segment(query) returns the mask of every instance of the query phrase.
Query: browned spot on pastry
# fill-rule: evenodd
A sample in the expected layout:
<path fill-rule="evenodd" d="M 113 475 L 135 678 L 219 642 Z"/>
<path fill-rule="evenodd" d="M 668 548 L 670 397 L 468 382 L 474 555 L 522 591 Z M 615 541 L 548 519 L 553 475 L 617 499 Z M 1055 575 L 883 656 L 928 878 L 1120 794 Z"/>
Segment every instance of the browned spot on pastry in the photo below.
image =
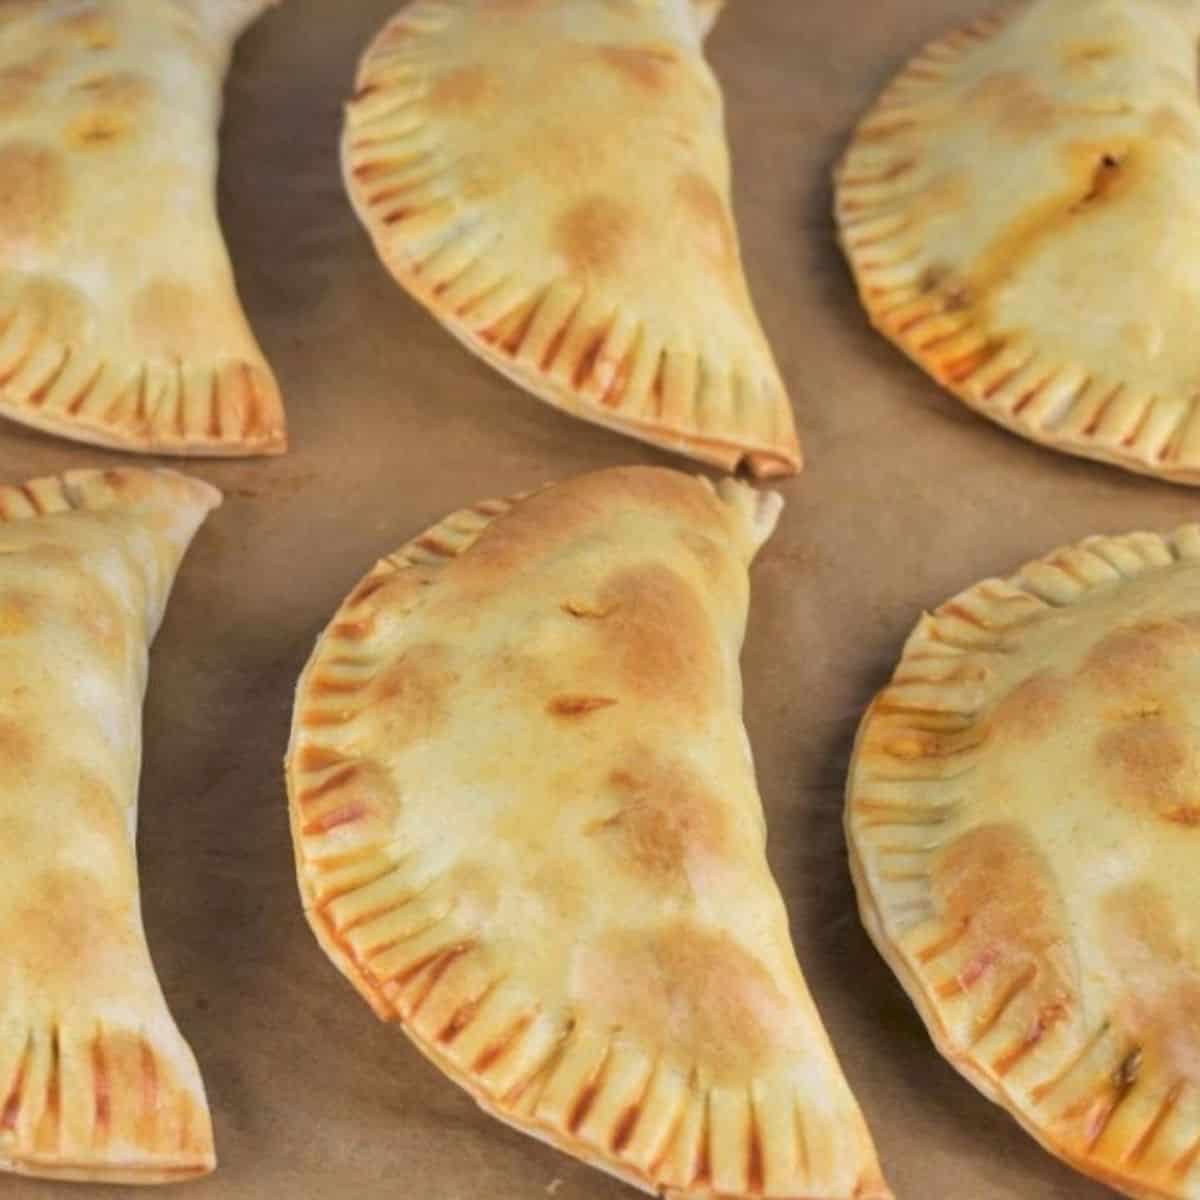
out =
<path fill-rule="evenodd" d="M 765 965 L 724 932 L 705 930 L 683 920 L 656 930 L 634 930 L 611 933 L 576 951 L 569 979 L 570 997 L 580 1011 L 604 1027 L 618 1026 L 633 1039 L 655 1045 L 685 1047 L 697 1057 L 697 1065 L 712 1073 L 718 1082 L 735 1076 L 740 1084 L 773 1062 L 786 1059 L 803 1044 L 794 1002 L 779 989 Z"/>
<path fill-rule="evenodd" d="M 138 953 L 130 891 L 114 888 L 83 871 L 64 867 L 51 869 L 34 876 L 7 912 L 0 912 L 0 942 L 5 948 L 5 959 L 36 979 L 50 981 L 61 977 L 63 963 L 72 963 L 75 978 L 87 977 L 95 970 L 101 980 L 125 956 Z"/>
<path fill-rule="evenodd" d="M 79 10 L 62 19 L 61 25 L 64 30 L 88 49 L 101 50 L 112 48 L 116 42 L 116 31 L 106 16 L 96 6 Z"/>
<path fill-rule="evenodd" d="M 1200 976 L 1198 948 L 1180 931 L 1179 920 L 1163 893 L 1149 882 L 1127 884 L 1109 893 L 1104 902 L 1104 949 L 1121 992 L 1114 1011 L 1123 1029 L 1172 1076 L 1200 1083 Z"/>
<path fill-rule="evenodd" d="M 0 766 L 9 769 L 26 769 L 34 764 L 37 751 L 36 743 L 21 721 L 0 716 Z"/>
<path fill-rule="evenodd" d="M 628 766 L 612 771 L 607 782 L 619 806 L 615 813 L 588 828 L 589 835 L 601 838 L 623 865 L 631 866 L 650 883 L 677 885 L 687 881 L 689 866 L 702 873 L 705 860 L 722 853 L 730 833 L 721 800 L 710 791 L 703 779 L 683 764 L 672 762 L 643 751 L 631 756 Z"/>
<path fill-rule="evenodd" d="M 484 15 L 503 17 L 512 17 L 530 15 L 546 5 L 550 0 L 490 0 L 482 9 Z"/>
<path fill-rule="evenodd" d="M 678 62 L 678 55 L 668 47 L 610 45 L 598 47 L 600 60 L 618 74 L 620 78 L 650 92 L 657 92 L 670 85 L 673 70 Z"/>
<path fill-rule="evenodd" d="M 1002 699 L 993 712 L 990 725 L 995 737 L 1008 737 L 1022 741 L 1032 741 L 1045 737 L 1053 731 L 1062 716 L 1070 686 L 1067 679 L 1049 670 L 1043 669 L 1026 678 Z"/>
<path fill-rule="evenodd" d="M 1111 43 L 1097 42 L 1082 42 L 1068 46 L 1062 56 L 1063 66 L 1070 72 L 1086 72 L 1121 55 L 1121 50 Z"/>
<path fill-rule="evenodd" d="M 601 669 L 616 673 L 622 693 L 657 704 L 668 703 L 689 714 L 701 713 L 714 697 L 720 696 L 723 671 L 719 638 L 693 586 L 673 570 L 661 564 L 647 564 L 618 572 L 607 579 L 597 596 L 602 604 L 615 606 L 611 616 L 596 625 Z"/>
<path fill-rule="evenodd" d="M 1192 150 L 1200 148 L 1200 140 L 1193 122 L 1189 121 L 1176 107 L 1168 104 L 1157 106 L 1150 114 L 1147 123 L 1147 131 L 1152 139 L 1172 142 Z"/>
<path fill-rule="evenodd" d="M 1103 692 L 1126 698 L 1159 682 L 1180 650 L 1200 645 L 1200 614 L 1188 614 L 1172 620 L 1146 621 L 1133 625 L 1119 627 L 1099 640 L 1085 658 L 1080 671 L 1081 680 Z"/>
<path fill-rule="evenodd" d="M 726 201 L 714 185 L 704 176 L 693 171 L 681 176 L 677 183 L 677 192 L 684 214 L 695 234 L 696 244 L 719 270 L 729 270 L 737 266 L 738 258 L 737 237 Z"/>
<path fill-rule="evenodd" d="M 1074 963 L 1067 943 L 1065 918 L 1061 898 L 1050 869 L 1029 834 L 1014 824 L 996 823 L 973 828 L 936 855 L 931 873 L 931 890 L 939 917 L 948 929 L 962 930 L 964 957 L 957 984 L 967 991 L 984 981 L 989 990 L 1025 977 L 1025 986 L 1033 988 L 1040 1011 L 1063 1012 L 1073 1003 L 1076 993 Z"/>
<path fill-rule="evenodd" d="M 1057 115 L 1057 106 L 1053 99 L 1042 93 L 1028 76 L 1016 71 L 1001 71 L 986 76 L 967 94 L 966 102 L 980 111 L 982 116 L 992 122 L 996 132 L 1012 140 L 1023 141 L 1046 133 L 1053 129 Z"/>
<path fill-rule="evenodd" d="M 201 294 L 183 281 L 160 278 L 149 283 L 136 293 L 132 301 L 131 316 L 135 337 L 145 345 L 149 354 L 187 358 L 207 345 L 210 330 L 206 317 L 208 309 Z"/>
<path fill-rule="evenodd" d="M 24 288 L 20 302 L 32 311 L 39 328 L 45 335 L 63 344 L 77 343 L 86 335 L 91 321 L 90 307 L 83 293 L 70 284 L 46 277 L 31 279 Z"/>
<path fill-rule="evenodd" d="M 567 211 L 557 224 L 555 237 L 556 243 L 566 262 L 570 274 L 602 274 L 616 272 L 626 259 L 636 233 L 636 219 L 632 211 L 622 202 L 605 196 L 594 196 L 578 203 Z"/>
<path fill-rule="evenodd" d="M 152 82 L 145 76 L 130 70 L 91 76 L 80 83 L 76 89 L 91 99 L 98 107 L 108 110 L 114 110 L 127 115 L 132 115 L 152 97 L 154 90 Z"/>
<path fill-rule="evenodd" d="M 593 600 L 579 599 L 573 599 L 563 603 L 562 609 L 572 616 L 582 619 L 603 619 L 616 609 L 611 605 L 602 605 Z"/>
<path fill-rule="evenodd" d="M 474 594 L 492 594 L 502 581 L 590 530 L 602 533 L 609 517 L 627 506 L 674 517 L 697 528 L 727 529 L 726 516 L 712 491 L 681 472 L 633 467 L 584 476 L 528 498 L 486 528 L 467 554 L 447 568 L 459 588 Z M 616 593 L 597 593 L 586 601 L 606 613 L 614 612 L 623 598 Z"/>
<path fill-rule="evenodd" d="M 36 600 L 30 595 L 18 592 L 7 592 L 0 596 L 0 639 L 8 637 L 19 636 L 28 632 L 33 626 L 36 609 Z"/>
<path fill-rule="evenodd" d="M 449 696 L 458 676 L 448 668 L 449 654 L 443 645 L 430 643 L 411 647 L 379 674 L 371 686 L 369 703 L 376 723 L 392 745 L 407 744 L 432 737 L 442 728 L 447 718 Z"/>
<path fill-rule="evenodd" d="M 66 214 L 68 195 L 67 177 L 62 160 L 53 150 L 36 144 L 16 142 L 0 147 L 0 245 L 49 238 L 62 229 Z"/>
<path fill-rule="evenodd" d="M 494 71 L 485 65 L 476 64 L 457 68 L 440 75 L 430 88 L 429 102 L 432 107 L 440 111 L 460 112 L 473 110 L 487 105 L 494 100 L 499 90 L 500 83 Z"/>
<path fill-rule="evenodd" d="M 1116 157 L 1109 154 L 1102 154 L 1094 164 L 1091 182 L 1089 188 L 1073 207 L 1072 211 L 1078 212 L 1085 206 L 1103 200 L 1116 185 L 1122 169 L 1122 162 Z"/>
<path fill-rule="evenodd" d="M 618 701 L 611 697 L 572 694 L 557 696 L 549 702 L 548 711 L 555 716 L 566 717 L 574 717 L 583 716 L 616 705 Z"/>
<path fill-rule="evenodd" d="M 44 9 L 44 0 L 0 0 L 0 27 L 27 20 L 32 16 L 40 14 Z"/>
<path fill-rule="evenodd" d="M 1100 734 L 1095 747 L 1097 760 L 1110 782 L 1111 793 L 1122 803 L 1138 811 L 1147 811 L 1168 822 L 1189 827 L 1200 824 L 1200 782 L 1195 767 L 1195 745 L 1187 727 L 1150 709 L 1148 715 L 1120 721 Z"/>
<path fill-rule="evenodd" d="M 125 138 L 132 125 L 132 117 L 127 113 L 115 108 L 98 108 L 81 114 L 69 124 L 66 134 L 68 145 L 84 150 L 101 149 L 111 146 Z"/>
<path fill-rule="evenodd" d="M 123 846 L 128 836 L 125 813 L 112 789 L 101 779 L 93 775 L 82 774 L 73 780 L 69 790 L 70 813 L 67 819 L 72 825 L 96 835 L 108 849 Z"/>
<path fill-rule="evenodd" d="M 972 296 L 972 307 L 984 323 L 993 323 L 984 307 L 991 296 L 1020 273 L 1025 264 L 1036 258 L 1071 224 L 1087 219 L 1089 214 L 1103 208 L 1102 200 L 1111 200 L 1135 186 L 1141 175 L 1141 162 L 1126 146 L 1091 142 L 1071 142 L 1064 149 L 1066 185 L 1062 191 L 1026 208 L 998 235 L 973 269 L 967 282 Z M 1097 172 L 1105 176 L 1101 190 L 1097 190 Z M 1104 165 L 1111 160 L 1119 165 L 1115 172 Z"/>
<path fill-rule="evenodd" d="M 49 79 L 60 59 L 59 51 L 47 49 L 26 61 L 6 68 L 0 72 L 0 115 L 11 116 L 24 109 L 28 109 L 44 83 Z"/>

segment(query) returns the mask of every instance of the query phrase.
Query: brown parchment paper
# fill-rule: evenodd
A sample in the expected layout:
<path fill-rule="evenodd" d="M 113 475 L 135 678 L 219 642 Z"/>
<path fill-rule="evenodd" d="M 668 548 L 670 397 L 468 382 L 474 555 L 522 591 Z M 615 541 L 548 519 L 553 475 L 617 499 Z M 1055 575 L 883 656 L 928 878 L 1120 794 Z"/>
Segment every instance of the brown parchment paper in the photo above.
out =
<path fill-rule="evenodd" d="M 222 1165 L 211 1179 L 162 1192 L 202 1200 L 509 1200 L 616 1200 L 630 1189 L 490 1120 L 411 1048 L 399 1030 L 380 1025 L 320 952 L 301 915 L 293 874 L 281 769 L 294 683 L 318 633 L 346 592 L 376 559 L 457 506 L 603 465 L 679 460 L 551 411 L 475 361 L 403 295 L 378 265 L 342 194 L 336 154 L 340 115 L 358 53 L 395 7 L 395 0 L 288 0 L 243 39 L 227 89 L 220 199 L 243 298 L 287 394 L 293 451 L 280 460 L 192 465 L 228 495 L 187 558 L 151 662 L 139 848 L 146 927 L 165 990 L 207 1079 Z M 885 1168 L 900 1200 L 1099 1200 L 1110 1193 L 1057 1163 L 942 1062 L 856 918 L 840 823 L 844 776 L 855 723 L 874 689 L 884 682 L 918 613 L 969 583 L 1088 533 L 1171 527 L 1200 515 L 1200 494 L 1037 449 L 971 415 L 868 329 L 832 237 L 830 171 L 857 116 L 891 74 L 928 38 L 983 11 L 988 0 L 732 0 L 709 45 L 725 88 L 744 252 L 754 292 L 793 394 L 810 466 L 782 487 L 788 509 L 754 571 L 754 600 L 744 662 L 747 714 L 770 831 L 770 851 L 811 988 L 876 1136 Z M 0 424 L 0 481 L 120 458 Z M 131 1195 L 132 1189 L 50 1185 L 0 1175 L 0 1200 Z"/>

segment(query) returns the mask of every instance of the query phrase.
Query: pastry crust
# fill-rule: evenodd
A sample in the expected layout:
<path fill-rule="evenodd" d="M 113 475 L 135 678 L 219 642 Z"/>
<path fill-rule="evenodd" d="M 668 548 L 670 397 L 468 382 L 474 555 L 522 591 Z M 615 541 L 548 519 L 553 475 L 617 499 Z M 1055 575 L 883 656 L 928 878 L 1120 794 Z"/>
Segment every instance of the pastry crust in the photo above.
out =
<path fill-rule="evenodd" d="M 842 1075 L 796 962 L 782 901 L 765 862 L 763 818 L 744 729 L 737 659 L 746 619 L 749 562 L 774 525 L 781 502 L 728 480 L 718 486 L 665 470 L 625 469 L 588 475 L 517 500 L 486 503 L 456 513 L 379 563 L 353 591 L 322 637 L 299 683 L 286 770 L 298 876 L 305 912 L 324 950 L 382 1019 L 399 1022 L 418 1047 L 491 1114 L 647 1191 L 667 1195 L 845 1200 L 889 1197 L 864 1121 Z"/>
<path fill-rule="evenodd" d="M 1200 483 L 1199 365 L 1190 315 L 1200 303 L 1200 189 L 1193 178 L 1200 128 L 1195 92 L 1195 45 L 1200 33 L 1200 5 L 1191 0 L 1023 0 L 927 46 L 891 84 L 861 123 L 836 176 L 836 211 L 840 235 L 871 321 L 936 379 L 974 409 L 1033 442 L 1178 482 Z"/>
<path fill-rule="evenodd" d="M 232 456 L 281 453 L 286 447 L 285 419 L 278 387 L 242 311 L 216 212 L 217 136 L 222 81 L 237 32 L 269 4 L 266 0 L 12 0 L 0 8 L 0 414 L 50 433 L 103 446 L 154 454 Z"/>
<path fill-rule="evenodd" d="M 801 464 L 790 403 L 747 291 L 730 197 L 730 172 L 719 86 L 702 56 L 702 41 L 720 6 L 700 0 L 613 0 L 414 0 L 383 30 L 364 56 L 344 126 L 343 163 L 348 192 L 384 263 L 398 281 L 473 352 L 535 395 L 576 416 L 730 470 L 743 462 L 759 477 L 793 473 Z"/>
<path fill-rule="evenodd" d="M 1200 526 L 1191 524 L 1166 537 L 1150 534 L 1091 538 L 1031 563 L 1007 580 L 984 580 L 923 618 L 909 639 L 891 684 L 875 699 L 860 728 L 851 766 L 846 816 L 852 867 L 865 925 L 917 1005 L 941 1051 L 979 1090 L 1006 1108 L 1050 1151 L 1128 1195 L 1154 1200 L 1200 1198 L 1200 895 L 1195 866 L 1200 820 L 1196 719 L 1200 682 Z"/>
<path fill-rule="evenodd" d="M 130 1183 L 171 1182 L 206 1173 L 215 1165 L 209 1113 L 195 1060 L 169 1013 L 148 953 L 141 921 L 134 844 L 148 645 L 159 625 L 176 569 L 196 529 L 221 497 L 210 486 L 170 471 L 77 471 L 0 490 L 0 858 L 0 1170 L 51 1178 Z"/>

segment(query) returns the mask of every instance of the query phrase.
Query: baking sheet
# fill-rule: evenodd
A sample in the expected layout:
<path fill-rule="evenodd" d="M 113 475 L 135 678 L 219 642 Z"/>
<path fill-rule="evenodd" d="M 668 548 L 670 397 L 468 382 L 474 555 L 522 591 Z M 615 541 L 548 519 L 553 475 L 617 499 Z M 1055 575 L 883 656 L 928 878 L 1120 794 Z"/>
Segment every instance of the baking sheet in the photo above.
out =
<path fill-rule="evenodd" d="M 281 770 L 293 684 L 321 627 L 366 567 L 451 509 L 588 469 L 634 462 L 685 463 L 561 415 L 520 392 L 466 354 L 387 279 L 344 201 L 335 163 L 340 114 L 358 52 L 394 9 L 396 0 L 288 0 L 243 39 L 228 86 L 220 200 L 244 300 L 286 390 L 294 449 L 282 460 L 192 466 L 228 494 L 187 558 L 151 663 L 140 844 L 145 923 L 166 994 L 205 1072 L 222 1166 L 209 1180 L 162 1191 L 203 1200 L 371 1200 L 375 1198 L 617 1200 L 630 1189 L 486 1118 L 391 1028 L 381 1026 L 323 956 L 302 919 L 293 876 Z M 770 849 L 810 985 L 878 1142 L 885 1169 L 900 1200 L 1098 1200 L 1112 1194 L 1058 1164 L 944 1064 L 855 917 L 841 830 L 842 785 L 854 727 L 873 690 L 885 680 L 918 613 L 969 583 L 1086 533 L 1170 527 L 1197 516 L 1197 493 L 1038 450 L 967 413 L 868 329 L 832 237 L 829 171 L 856 117 L 888 77 L 928 38 L 983 11 L 985 0 L 732 0 L 709 44 L 726 90 L 745 258 L 762 315 L 792 389 L 810 466 L 782 487 L 788 510 L 757 567 L 745 666 L 747 715 L 771 834 Z M 0 481 L 121 459 L 0 424 Z M 0 1177 L 0 1200 L 133 1195 L 132 1189 L 73 1187 Z"/>

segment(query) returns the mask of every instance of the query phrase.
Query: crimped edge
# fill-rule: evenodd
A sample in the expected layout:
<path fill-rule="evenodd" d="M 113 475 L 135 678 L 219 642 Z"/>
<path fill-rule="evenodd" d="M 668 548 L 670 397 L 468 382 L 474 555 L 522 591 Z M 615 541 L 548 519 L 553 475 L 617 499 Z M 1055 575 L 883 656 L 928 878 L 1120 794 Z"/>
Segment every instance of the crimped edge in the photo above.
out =
<path fill-rule="evenodd" d="M 0 323 L 0 415 L 28 427 L 83 443 L 131 452 L 172 456 L 240 457 L 282 454 L 287 448 L 286 421 L 279 387 L 267 363 L 231 360 L 215 366 L 147 361 L 139 365 L 109 363 L 86 346 L 65 345 L 50 338 L 19 307 Z"/>
<path fill-rule="evenodd" d="M 38 477 L 19 484 L 0 485 L 0 524 L 81 510 L 96 511 L 122 507 L 137 507 L 144 501 L 169 494 L 210 511 L 220 505 L 223 497 L 218 490 L 200 479 L 166 468 L 117 467 L 105 469 L 75 469 L 56 476 Z"/>
<path fill-rule="evenodd" d="M 1008 579 L 986 579 L 965 589 L 922 618 L 906 642 L 891 684 L 882 689 L 867 709 L 857 729 L 847 780 L 844 825 L 861 923 L 917 1009 L 939 1053 L 987 1098 L 1002 1106 L 1043 1148 L 1083 1173 L 1140 1200 L 1183 1200 L 1183 1190 L 1164 1191 L 1130 1171 L 1113 1170 L 1107 1161 L 1079 1152 L 1040 1123 L 1035 1108 L 1084 1064 L 1109 1027 L 1103 1020 L 1083 1037 L 1085 1049 L 1067 1064 L 1055 1063 L 1040 1082 L 1019 1090 L 1005 1083 L 1006 1072 L 980 1062 L 973 1046 L 964 1048 L 956 1042 L 941 1012 L 953 1002 L 933 996 L 929 981 L 900 943 L 924 919 L 898 930 L 880 908 L 882 888 L 872 887 L 867 875 L 866 835 L 855 822 L 864 803 L 878 808 L 878 802 L 864 795 L 864 777 L 871 780 L 871 792 L 884 778 L 864 770 L 860 751 L 885 703 L 889 713 L 905 711 L 896 694 L 908 688 L 913 733 L 943 731 L 935 724 L 922 727 L 915 718 L 962 713 L 964 696 L 948 694 L 945 707 L 937 707 L 935 682 L 897 683 L 911 664 L 927 669 L 930 652 L 947 664 L 1009 652 L 1006 638 L 1043 612 L 1065 607 L 1087 599 L 1094 591 L 1188 562 L 1200 564 L 1200 524 L 1188 524 L 1167 535 L 1139 532 L 1116 536 L 1094 536 L 1058 548 L 1030 562 Z M 1135 1147 L 1143 1159 L 1148 1144 L 1145 1135 L 1125 1148 L 1106 1145 L 1107 1158 L 1124 1160 Z M 1182 1159 L 1181 1179 L 1200 1166 L 1200 1135 Z M 1130 1053 L 1127 1047 L 1113 1063 L 1114 1075 Z M 944 781 L 930 777 L 925 787 L 934 792 Z M 1158 1116 L 1146 1128 L 1151 1134 L 1159 1129 Z M 1029 603 L 1016 609 L 1022 595 Z"/>
<path fill-rule="evenodd" d="M 421 112 L 421 99 L 402 83 L 369 83 L 375 61 L 397 29 L 408 26 L 418 35 L 444 28 L 453 6 L 418 0 L 387 23 L 365 51 L 358 67 L 355 96 L 347 106 L 341 145 L 342 172 L 347 194 L 380 259 L 398 283 L 467 348 L 517 385 L 573 416 L 732 472 L 743 464 L 761 480 L 797 473 L 804 463 L 786 390 L 773 362 L 775 396 L 735 367 L 716 380 L 699 355 L 652 341 L 642 324 L 628 326 L 617 311 L 594 311 L 586 292 L 563 278 L 528 288 L 512 277 L 495 279 L 482 269 L 488 247 L 477 248 L 455 225 L 462 216 L 445 197 L 421 199 L 423 190 L 443 172 L 420 165 L 428 149 L 416 156 L 417 166 L 378 197 L 364 184 L 373 167 L 386 160 L 387 137 L 362 145 L 356 131 L 373 116 L 356 122 L 356 106 L 366 98 L 390 120 L 406 109 Z M 761 406 L 763 430 L 727 434 L 704 427 L 704 415 L 714 402 L 704 388 L 723 388 L 737 423 L 745 424 L 753 406 Z M 627 392 L 638 382 L 658 412 L 652 417 L 622 410 Z M 394 87 L 397 101 L 389 106 L 385 95 Z M 405 192 L 412 203 L 396 205 Z M 564 363 L 564 350 L 571 351 L 572 362 Z"/>
<path fill-rule="evenodd" d="M 1044 354 L 1034 342 L 1018 336 L 1004 337 L 982 326 L 955 300 L 953 279 L 924 286 L 916 275 L 905 277 L 906 265 L 922 262 L 926 251 L 905 216 L 910 202 L 903 183 L 917 164 L 909 156 L 881 153 L 873 143 L 920 120 L 921 104 L 938 95 L 945 82 L 976 49 L 1001 35 L 1035 0 L 1011 0 L 996 11 L 927 44 L 888 85 L 861 121 L 835 172 L 835 219 L 840 242 L 871 324 L 938 383 L 978 414 L 1036 444 L 1176 483 L 1200 485 L 1200 402 L 1190 397 L 1168 416 L 1159 396 L 1135 392 L 1136 382 L 1103 377 L 1083 363 L 1062 361 Z"/>
<path fill-rule="evenodd" d="M 171 1056 L 157 1050 L 151 1035 L 96 1026 L 89 1037 L 67 1037 L 57 1023 L 48 1030 L 26 1030 L 19 1059 L 4 1061 L 15 1067 L 14 1083 L 0 1101 L 0 1173 L 64 1181 L 145 1185 L 179 1182 L 204 1176 L 215 1169 L 216 1159 L 211 1122 L 203 1092 L 195 1096 L 171 1068 Z M 115 1057 L 137 1055 L 144 1077 L 136 1084 L 142 1106 L 152 1097 L 153 1135 L 137 1147 L 125 1144 L 109 1149 L 112 1132 L 107 1121 L 95 1114 L 90 1147 L 72 1144 L 63 1151 L 40 1147 L 14 1153 L 19 1147 L 4 1144 L 4 1134 L 14 1134 L 18 1140 L 40 1142 L 46 1117 L 56 1115 L 58 1141 L 78 1135 L 64 1124 L 64 1088 L 82 1073 L 89 1075 L 96 1095 L 87 1102 L 98 1115 L 103 1094 L 107 1113 L 114 1110 L 112 1064 Z M 50 1108 L 49 1096 L 59 1096 L 57 1109 Z M 198 1143 L 199 1149 L 183 1152 L 188 1143 Z M 163 1093 L 169 1091 L 171 1103 L 163 1105 Z M 5 1039 L 0 1037 L 0 1051 L 6 1050 Z M 127 1111 L 136 1101 L 118 1106 Z M 171 1118 L 166 1131 L 164 1114 Z"/>

